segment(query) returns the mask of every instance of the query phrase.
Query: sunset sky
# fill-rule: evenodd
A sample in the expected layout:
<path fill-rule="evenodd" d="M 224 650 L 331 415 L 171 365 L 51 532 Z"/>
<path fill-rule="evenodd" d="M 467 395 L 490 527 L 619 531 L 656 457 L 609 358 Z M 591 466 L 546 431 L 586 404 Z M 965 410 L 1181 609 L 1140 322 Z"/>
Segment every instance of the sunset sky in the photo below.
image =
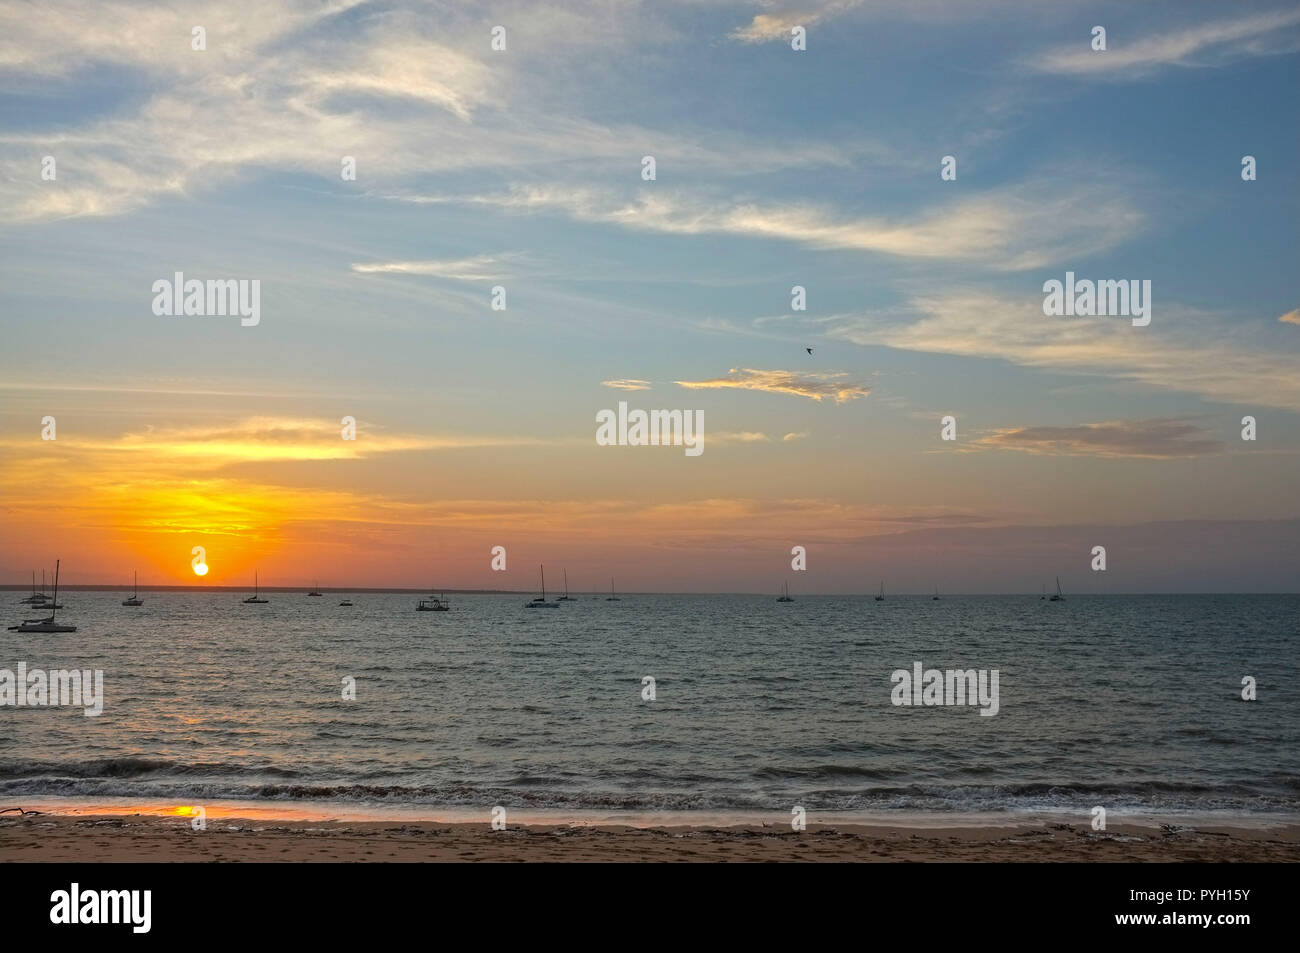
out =
<path fill-rule="evenodd" d="M 1070 592 L 1300 590 L 1300 141 L 1300 11 L 1293 3 L 875 2 L 565 2 L 563 12 L 520 3 L 215 2 L 198 5 L 0 0 L 0 583 L 18 584 L 60 557 L 69 584 L 192 584 L 191 547 L 207 548 L 210 585 L 297 585 L 531 589 L 539 562 L 577 589 L 688 591 L 865 591 L 1034 592 L 1058 574 Z M 623 400 L 633 408 L 703 410 L 705 450 L 596 445 L 596 413 Z M 1043 282 L 1077 277 L 1152 281 L 1153 318 L 1044 316 Z M 154 315 L 152 284 L 179 271 L 189 278 L 259 279 L 262 317 Z M 808 572 L 790 572 L 793 545 L 808 547 Z M 508 572 L 489 570 L 494 545 L 507 547 Z M 1107 547 L 1108 571 L 1089 571 L 1094 545 Z M 791 25 L 807 28 L 807 51 L 791 50 Z M 940 440 L 942 416 L 957 418 L 957 441 Z M 807 311 L 791 311 L 793 285 L 807 288 Z M 1093 26 L 1107 28 L 1107 51 L 1090 49 Z M 1258 440 L 1240 439 L 1244 415 L 1257 418 Z M 943 156 L 956 157 L 957 180 L 940 180 Z M 342 156 L 356 157 L 356 181 L 340 178 Z M 343 416 L 356 417 L 357 440 L 340 439 Z M 1242 181 L 1244 155 L 1256 157 L 1258 180 Z M 57 418 L 57 440 L 40 439 L 44 416 Z M 496 285 L 507 289 L 506 311 L 489 307 Z M 642 180 L 642 156 L 655 157 L 657 179 Z M 42 180 L 42 157 L 56 158 L 57 179 Z M 204 26 L 207 50 L 191 49 L 193 26 Z M 498 23 L 508 48 L 489 48 Z"/>

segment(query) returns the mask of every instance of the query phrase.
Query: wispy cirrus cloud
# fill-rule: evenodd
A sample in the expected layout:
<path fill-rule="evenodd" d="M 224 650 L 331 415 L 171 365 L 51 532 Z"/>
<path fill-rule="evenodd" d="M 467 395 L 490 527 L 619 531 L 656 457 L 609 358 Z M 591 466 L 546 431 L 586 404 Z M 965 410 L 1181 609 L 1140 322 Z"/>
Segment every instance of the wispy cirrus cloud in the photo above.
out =
<path fill-rule="evenodd" d="M 1094 51 L 1086 38 L 1039 53 L 1028 60 L 1028 65 L 1036 71 L 1053 74 L 1121 79 L 1150 73 L 1164 67 L 1202 67 L 1222 64 L 1253 56 L 1273 55 L 1300 49 L 1300 9 L 1285 9 L 1208 22 L 1189 27 L 1132 39 L 1117 31 L 1108 33 L 1108 50 Z"/>
<path fill-rule="evenodd" d="M 863 251 L 913 259 L 943 259 L 987 265 L 1000 270 L 1022 270 L 1104 250 L 1135 236 L 1145 226 L 1146 216 L 1123 191 L 1104 185 L 1063 187 L 1059 180 L 1027 181 L 929 208 L 905 218 L 850 217 L 811 203 L 727 200 L 664 190 L 629 197 L 626 191 L 567 185 L 518 185 L 506 192 L 466 196 L 394 195 L 395 199 L 409 202 L 484 205 L 522 213 L 558 213 L 579 221 L 678 235 L 727 234 L 751 238 L 787 241 L 819 249 Z"/>
<path fill-rule="evenodd" d="M 351 271 L 364 274 L 403 274 L 434 277 L 464 281 L 498 280 L 507 277 L 510 265 L 519 261 L 521 256 L 511 253 L 500 255 L 483 255 L 460 259 L 453 259 L 356 263 L 351 264 Z"/>
<path fill-rule="evenodd" d="M 828 398 L 840 403 L 868 396 L 871 389 L 863 385 L 843 380 L 848 376 L 845 372 L 809 373 L 781 370 L 762 370 L 740 368 L 730 369 L 729 376 L 699 381 L 674 381 L 680 386 L 690 389 L 737 389 L 804 397 L 819 401 Z"/>
<path fill-rule="evenodd" d="M 1219 452 L 1221 444 L 1210 431 L 1185 418 L 1121 420 L 1070 426 L 1034 426 L 1004 429 L 974 440 L 972 446 L 981 449 L 1004 449 L 1035 454 L 1163 459 L 1196 457 Z"/>
<path fill-rule="evenodd" d="M 980 290 L 960 290 L 949 293 L 912 299 L 913 319 L 884 322 L 867 315 L 844 315 L 828 322 L 827 336 L 864 345 L 880 345 L 907 350 L 1006 360 L 1020 365 L 1134 381 L 1164 389 L 1194 393 L 1210 399 L 1300 410 L 1300 376 L 1295 375 L 1295 358 L 1268 339 L 1243 332 L 1220 317 L 1193 308 L 1159 305 L 1149 329 L 1131 328 L 1128 318 L 1088 317 L 1053 318 L 1042 315 L 1042 298 L 1007 297 Z"/>
<path fill-rule="evenodd" d="M 396 0 L 379 7 L 355 0 L 287 0 L 271 10 L 253 0 L 212 0 L 198 17 L 180 6 L 136 4 L 119 0 L 69 0 L 34 12 L 27 4 L 0 3 L 0 73 L 7 89 L 37 89 L 43 97 L 73 97 L 86 76 L 145 86 L 149 93 L 115 110 L 81 110 L 56 128 L 0 130 L 0 219 L 7 224 L 130 213 L 167 198 L 184 198 L 269 170 L 339 181 L 339 158 L 349 154 L 358 160 L 358 180 L 377 193 L 409 185 L 413 178 L 442 172 L 500 170 L 523 173 L 549 163 L 600 166 L 628 160 L 628 141 L 655 142 L 656 155 L 697 169 L 767 171 L 810 165 L 846 165 L 864 153 L 894 163 L 893 151 L 882 145 L 809 143 L 776 146 L 742 137 L 599 122 L 541 105 L 555 73 L 530 47 L 513 47 L 509 56 L 492 54 L 481 15 L 453 0 L 432 3 Z M 561 10 L 506 0 L 493 12 L 536 49 L 606 56 L 628 44 L 664 41 L 638 5 L 610 5 L 601 0 L 574 0 Z M 32 171 L 48 153 L 77 174 L 33 187 Z M 191 30 L 199 18 L 207 31 L 207 49 L 191 49 Z"/>
<path fill-rule="evenodd" d="M 617 379 L 613 380 L 602 381 L 602 385 L 610 388 L 628 391 L 649 390 L 652 382 L 638 379 Z"/>
<path fill-rule="evenodd" d="M 81 440 L 64 448 L 62 442 L 43 444 L 41 450 L 49 455 L 70 454 L 88 455 L 107 471 L 124 473 L 129 466 L 126 455 L 137 456 L 151 467 L 200 464 L 216 467 L 232 464 L 273 461 L 312 461 L 358 459 L 394 452 L 450 450 L 491 447 L 551 447 L 558 441 L 544 438 L 469 434 L 437 435 L 387 432 L 358 421 L 357 428 L 365 439 L 344 440 L 338 423 L 317 418 L 260 416 L 204 425 L 172 427 L 151 427 L 106 438 Z M 26 443 L 5 440 L 0 445 L 16 449 Z"/>

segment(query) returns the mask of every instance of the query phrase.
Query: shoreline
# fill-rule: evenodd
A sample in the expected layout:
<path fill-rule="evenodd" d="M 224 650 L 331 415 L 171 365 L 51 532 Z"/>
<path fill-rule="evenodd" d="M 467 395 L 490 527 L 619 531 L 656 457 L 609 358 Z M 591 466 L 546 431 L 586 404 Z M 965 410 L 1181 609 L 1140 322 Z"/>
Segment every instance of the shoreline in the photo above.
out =
<path fill-rule="evenodd" d="M 183 802 L 153 798 L 36 796 L 0 799 L 0 810 L 20 808 L 47 816 L 96 817 L 134 816 L 168 818 L 190 817 L 194 806 L 202 806 L 208 818 L 297 824 L 335 822 L 370 823 L 407 822 L 472 826 L 489 822 L 493 806 L 361 803 L 340 801 L 207 799 Z M 777 828 L 790 825 L 790 814 L 739 810 L 620 810 L 543 808 L 523 809 L 505 805 L 511 826 L 706 829 L 751 828 Z M 878 829 L 940 830 L 982 828 L 1034 828 L 1052 825 L 1091 826 L 1088 810 L 990 811 L 908 811 L 806 812 L 808 826 Z M 1127 812 L 1118 809 L 1108 811 L 1108 825 L 1154 830 L 1169 826 L 1230 831 L 1280 831 L 1300 827 L 1300 813 L 1184 812 Z"/>
<path fill-rule="evenodd" d="M 148 815 L 44 815 L 0 816 L 0 861 L 7 863 L 322 862 L 1083 862 L 1300 862 L 1300 825 L 1268 830 L 1162 829 L 1120 824 L 1096 833 L 1086 824 L 1067 825 L 929 828 L 810 824 L 806 831 L 751 825 L 725 828 L 532 825 L 513 825 L 493 831 L 489 824 L 381 821 L 255 821 L 207 816 L 205 830 L 193 830 L 189 818 Z"/>
<path fill-rule="evenodd" d="M 383 817 L 304 816 L 300 809 L 230 803 L 205 805 L 202 830 L 195 830 L 186 808 L 156 804 L 77 804 L 47 813 L 0 815 L 0 863 L 231 862 L 719 862 L 825 861 L 831 862 L 1300 862 L 1300 819 L 1222 819 L 1192 826 L 1157 817 L 1113 819 L 1105 831 L 1093 831 L 1087 819 L 1066 824 L 1060 817 L 972 815 L 945 818 L 937 815 L 834 821 L 812 815 L 801 833 L 774 815 L 764 820 L 695 816 L 686 824 L 682 814 L 631 818 L 602 812 L 599 818 L 544 819 L 534 813 L 508 817 L 505 830 L 492 830 L 488 811 L 476 810 L 477 821 L 416 819 L 396 812 Z M 56 808 L 47 799 L 22 805 L 29 810 Z"/>

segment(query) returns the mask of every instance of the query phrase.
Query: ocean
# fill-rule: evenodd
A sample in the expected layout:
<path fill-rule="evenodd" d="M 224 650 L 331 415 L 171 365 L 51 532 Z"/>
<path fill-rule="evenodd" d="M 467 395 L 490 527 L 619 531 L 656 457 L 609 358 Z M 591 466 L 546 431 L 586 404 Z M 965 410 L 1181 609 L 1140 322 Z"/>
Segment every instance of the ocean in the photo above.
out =
<path fill-rule="evenodd" d="M 555 817 L 660 813 L 790 816 L 793 807 L 834 815 L 1046 813 L 1086 818 L 1095 805 L 1113 813 L 1263 817 L 1300 814 L 1300 595 L 1081 596 L 1054 603 L 1027 596 L 799 597 L 783 605 L 772 596 L 626 595 L 617 603 L 590 594 L 551 610 L 526 610 L 524 595 L 451 595 L 447 613 L 415 612 L 416 595 L 357 593 L 352 609 L 337 606 L 341 594 L 266 593 L 267 605 L 244 605 L 238 593 L 142 592 L 142 608 L 121 607 L 121 592 L 67 591 L 58 618 L 80 627 L 73 635 L 4 632 L 0 668 L 103 670 L 103 713 L 89 718 L 77 707 L 0 707 L 0 809 L 33 800 L 248 801 L 322 811 L 409 808 L 429 813 L 506 809 Z M 997 714 L 983 716 L 979 705 L 895 706 L 892 672 L 923 668 L 999 671 Z M 41 613 L 17 604 L 23 592 L 4 592 L 10 624 Z M 1256 679 L 1257 700 L 1242 700 L 1244 676 Z M 346 679 L 355 679 L 355 700 L 343 698 Z"/>

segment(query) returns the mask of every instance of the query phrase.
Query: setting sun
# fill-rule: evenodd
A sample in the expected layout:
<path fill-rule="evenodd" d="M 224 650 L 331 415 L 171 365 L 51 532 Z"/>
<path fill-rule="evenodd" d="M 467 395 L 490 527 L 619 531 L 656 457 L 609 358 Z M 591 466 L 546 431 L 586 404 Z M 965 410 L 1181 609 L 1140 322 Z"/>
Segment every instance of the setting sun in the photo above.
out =
<path fill-rule="evenodd" d="M 199 576 L 203 576 L 207 574 L 208 568 L 205 563 L 198 563 L 193 566 L 194 573 Z"/>

